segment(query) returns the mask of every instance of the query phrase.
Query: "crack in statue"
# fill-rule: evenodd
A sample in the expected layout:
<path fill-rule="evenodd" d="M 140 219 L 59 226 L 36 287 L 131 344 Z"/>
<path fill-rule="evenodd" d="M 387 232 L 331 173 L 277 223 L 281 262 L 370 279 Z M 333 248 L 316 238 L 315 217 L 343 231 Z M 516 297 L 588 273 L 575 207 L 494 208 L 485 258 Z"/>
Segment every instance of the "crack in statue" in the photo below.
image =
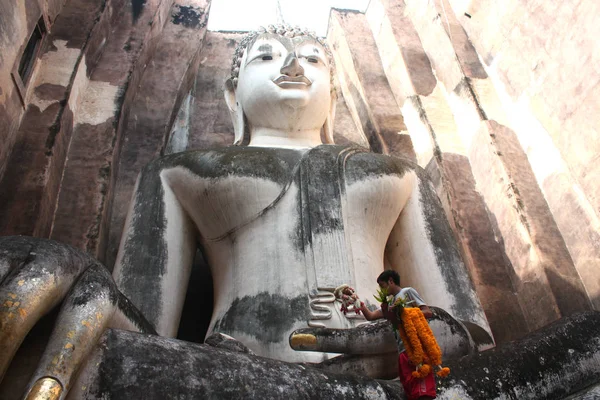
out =
<path fill-rule="evenodd" d="M 306 385 L 324 385 L 325 371 L 351 371 L 374 377 L 392 377 L 387 366 L 394 353 L 392 332 L 386 324 L 356 326 L 365 320 L 346 318 L 332 301 L 334 288 L 349 283 L 364 300 L 377 291 L 376 276 L 386 267 L 397 269 L 405 283 L 416 286 L 429 303 L 447 309 L 450 315 L 438 311 L 439 330 L 459 339 L 439 340 L 447 355 L 463 355 L 474 349 L 466 326 L 482 340 L 477 345 L 492 344 L 487 323 L 438 199 L 424 171 L 407 160 L 331 144 L 335 97 L 331 82 L 332 58 L 323 41 L 299 29 L 276 27 L 249 34 L 237 50 L 225 94 L 234 125 L 236 146 L 179 153 L 159 158 L 145 167 L 137 180 L 112 278 L 104 266 L 73 248 L 50 241 L 21 237 L 0 237 L 0 376 L 4 375 L 24 337 L 42 315 L 64 300 L 48 345 L 27 388 L 28 398 L 63 398 L 70 392 L 74 398 L 132 398 L 136 393 L 158 399 L 166 389 L 195 396 L 232 397 L 214 372 L 219 365 L 230 370 L 232 358 L 242 365 L 249 362 L 264 366 L 264 377 L 290 370 Z M 171 340 L 177 333 L 194 255 L 200 246 L 211 269 L 215 296 L 209 334 L 226 334 L 257 355 L 212 350 L 193 344 L 184 354 L 208 354 L 213 370 L 207 372 L 197 365 L 198 388 L 166 379 L 184 360 L 178 350 L 182 345 Z M 340 378 L 339 387 L 361 397 L 396 398 L 389 386 L 366 377 Z M 122 372 L 123 362 L 156 363 L 161 379 L 134 376 L 142 370 Z M 319 371 L 288 362 L 319 363 Z M 243 388 L 254 391 L 268 387 L 245 382 Z M 164 383 L 155 393 L 145 390 L 155 381 Z M 117 389 L 117 380 L 129 382 L 126 389 Z M 127 334 L 109 327 L 152 335 Z M 332 352 L 348 353 L 330 360 Z M 163 354 L 151 362 L 146 358 Z"/>

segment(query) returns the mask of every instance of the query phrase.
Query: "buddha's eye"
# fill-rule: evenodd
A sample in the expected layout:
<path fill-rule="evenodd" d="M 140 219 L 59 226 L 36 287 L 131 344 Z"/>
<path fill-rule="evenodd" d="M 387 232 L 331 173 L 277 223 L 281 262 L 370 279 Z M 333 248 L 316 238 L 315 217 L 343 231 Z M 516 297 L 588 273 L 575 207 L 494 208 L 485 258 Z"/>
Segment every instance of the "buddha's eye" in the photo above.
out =
<path fill-rule="evenodd" d="M 309 56 L 308 58 L 307 56 L 307 61 L 311 63 L 318 63 L 319 61 L 320 60 L 316 57 Z"/>
<path fill-rule="evenodd" d="M 264 55 L 260 58 L 264 61 L 266 61 L 273 60 L 273 59 L 272 55 Z"/>

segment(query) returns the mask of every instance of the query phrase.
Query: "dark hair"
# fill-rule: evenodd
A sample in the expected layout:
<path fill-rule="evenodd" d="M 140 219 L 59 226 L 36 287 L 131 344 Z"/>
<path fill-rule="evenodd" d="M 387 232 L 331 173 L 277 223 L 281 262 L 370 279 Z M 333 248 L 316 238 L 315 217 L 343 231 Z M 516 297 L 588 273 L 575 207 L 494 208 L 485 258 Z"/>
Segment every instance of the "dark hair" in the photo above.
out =
<path fill-rule="evenodd" d="M 400 285 L 400 277 L 398 273 L 396 271 L 389 269 L 381 273 L 377 279 L 377 282 L 388 282 L 390 278 L 391 278 L 396 285 Z"/>

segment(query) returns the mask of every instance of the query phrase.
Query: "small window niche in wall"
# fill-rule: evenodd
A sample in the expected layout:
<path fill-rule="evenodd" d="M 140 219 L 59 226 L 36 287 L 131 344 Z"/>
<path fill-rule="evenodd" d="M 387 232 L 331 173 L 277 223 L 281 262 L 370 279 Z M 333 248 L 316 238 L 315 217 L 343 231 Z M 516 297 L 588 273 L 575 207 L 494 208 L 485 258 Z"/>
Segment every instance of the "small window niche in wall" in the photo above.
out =
<path fill-rule="evenodd" d="M 26 106 L 26 90 L 34 70 L 36 62 L 41 52 L 43 41 L 47 31 L 46 23 L 44 17 L 41 17 L 33 30 L 21 55 L 13 69 L 12 76 L 19 93 L 24 107 Z"/>

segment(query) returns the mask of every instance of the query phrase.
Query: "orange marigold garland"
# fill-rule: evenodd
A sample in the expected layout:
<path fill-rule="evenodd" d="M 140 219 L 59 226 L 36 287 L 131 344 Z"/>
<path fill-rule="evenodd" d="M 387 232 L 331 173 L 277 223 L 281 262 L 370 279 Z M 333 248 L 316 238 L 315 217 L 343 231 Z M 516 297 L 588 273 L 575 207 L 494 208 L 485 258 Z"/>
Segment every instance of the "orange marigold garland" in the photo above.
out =
<path fill-rule="evenodd" d="M 436 366 L 437 370 L 436 374 L 440 377 L 446 377 L 450 372 L 449 367 L 442 367 L 442 357 L 441 350 L 429 325 L 420 309 L 415 307 L 409 307 L 403 299 L 398 299 L 392 306 L 393 297 L 390 299 L 385 290 L 380 290 L 375 298 L 382 303 L 382 309 L 390 307 L 394 309 L 394 328 L 397 329 L 404 344 L 407 355 L 412 364 L 416 366 L 416 370 L 411 373 L 415 378 L 423 378 L 431 372 L 432 365 Z"/>

